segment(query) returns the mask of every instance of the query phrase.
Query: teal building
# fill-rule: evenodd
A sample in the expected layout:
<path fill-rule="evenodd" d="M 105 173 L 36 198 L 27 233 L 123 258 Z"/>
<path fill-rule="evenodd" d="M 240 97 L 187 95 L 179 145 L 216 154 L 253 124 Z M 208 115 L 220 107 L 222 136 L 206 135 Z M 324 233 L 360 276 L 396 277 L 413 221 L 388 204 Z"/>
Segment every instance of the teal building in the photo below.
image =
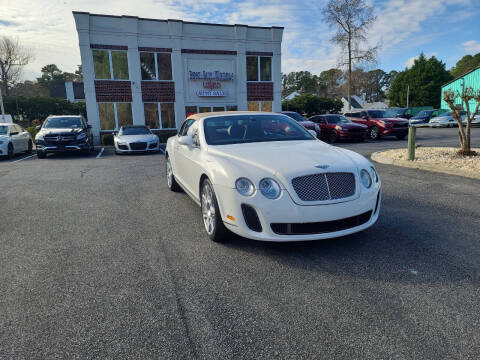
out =
<path fill-rule="evenodd" d="M 443 93 L 448 90 L 451 90 L 455 92 L 462 92 L 463 88 L 472 87 L 476 91 L 480 91 L 480 66 L 470 71 L 457 78 L 442 86 L 441 95 L 441 109 L 449 109 L 448 105 L 443 99 Z M 471 100 L 469 104 L 470 111 L 475 111 L 476 102 L 475 100 Z M 459 97 L 456 101 L 456 104 L 461 104 L 461 100 Z"/>

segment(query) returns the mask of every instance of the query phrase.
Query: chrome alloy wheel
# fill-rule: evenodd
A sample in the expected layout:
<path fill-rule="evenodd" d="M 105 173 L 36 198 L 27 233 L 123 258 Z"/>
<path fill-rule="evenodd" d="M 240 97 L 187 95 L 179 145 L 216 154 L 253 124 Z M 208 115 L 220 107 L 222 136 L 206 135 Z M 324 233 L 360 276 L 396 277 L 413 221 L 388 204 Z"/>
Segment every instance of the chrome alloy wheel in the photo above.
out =
<path fill-rule="evenodd" d="M 171 165 L 170 160 L 171 159 L 167 158 L 166 171 L 167 180 L 167 184 L 169 188 L 172 188 L 173 178 L 173 173 Z"/>
<path fill-rule="evenodd" d="M 202 188 L 201 201 L 201 206 L 204 225 L 207 232 L 210 235 L 214 233 L 216 224 L 215 209 L 215 204 L 213 198 L 213 192 L 209 183 L 205 183 Z"/>

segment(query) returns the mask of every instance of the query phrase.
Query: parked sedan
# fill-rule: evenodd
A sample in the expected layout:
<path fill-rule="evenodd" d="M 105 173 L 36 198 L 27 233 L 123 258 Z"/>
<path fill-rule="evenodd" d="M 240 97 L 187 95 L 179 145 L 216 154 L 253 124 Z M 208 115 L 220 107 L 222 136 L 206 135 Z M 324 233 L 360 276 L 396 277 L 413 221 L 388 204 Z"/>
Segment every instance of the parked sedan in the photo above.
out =
<path fill-rule="evenodd" d="M 0 157 L 4 157 L 13 158 L 15 154 L 23 152 L 31 153 L 33 142 L 30 133 L 26 131 L 19 125 L 11 123 L 0 123 Z"/>
<path fill-rule="evenodd" d="M 321 130 L 321 138 L 333 143 L 339 140 L 356 140 L 363 141 L 367 136 L 368 126 L 354 123 L 342 115 L 330 114 L 325 115 L 316 115 L 309 118 L 309 120 L 319 125 Z"/>
<path fill-rule="evenodd" d="M 432 109 L 430 110 L 423 110 L 421 111 L 416 115 L 410 118 L 409 123 L 412 125 L 416 125 L 428 123 L 431 119 L 436 117 L 445 112 L 443 111 L 445 110 L 437 109 Z"/>
<path fill-rule="evenodd" d="M 458 125 L 457 120 L 452 116 L 451 112 L 443 112 L 445 113 L 441 114 L 430 121 L 429 124 L 430 127 L 447 127 L 451 128 L 459 126 Z M 465 121 L 466 113 L 467 112 L 463 111 L 460 114 L 462 118 L 462 122 L 464 122 Z"/>
<path fill-rule="evenodd" d="M 157 135 L 153 134 L 149 128 L 145 126 L 122 126 L 118 132 L 119 133 L 114 133 L 114 139 L 115 153 L 118 154 L 140 152 L 157 152 L 160 150 L 159 145 L 159 139 Z"/>
<path fill-rule="evenodd" d="M 315 138 L 303 127 L 289 117 L 281 114 L 261 112 L 220 112 L 195 114 L 187 118 L 177 135 L 168 139 L 166 149 L 166 183 L 172 191 L 184 190 L 201 208 L 202 218 L 206 232 L 213 241 L 223 241 L 228 237 L 229 231 L 250 239 L 281 242 L 311 240 L 339 237 L 361 231 L 373 225 L 378 219 L 381 196 L 381 186 L 380 179 L 373 165 L 363 156 L 349 150 L 331 146 Z"/>
<path fill-rule="evenodd" d="M 304 118 L 303 116 L 296 112 L 292 111 L 282 111 L 281 114 L 283 114 L 293 119 L 298 123 L 304 127 L 309 130 L 312 130 L 317 133 L 317 137 L 320 138 L 321 134 L 321 130 L 319 125 L 311 121 Z"/>

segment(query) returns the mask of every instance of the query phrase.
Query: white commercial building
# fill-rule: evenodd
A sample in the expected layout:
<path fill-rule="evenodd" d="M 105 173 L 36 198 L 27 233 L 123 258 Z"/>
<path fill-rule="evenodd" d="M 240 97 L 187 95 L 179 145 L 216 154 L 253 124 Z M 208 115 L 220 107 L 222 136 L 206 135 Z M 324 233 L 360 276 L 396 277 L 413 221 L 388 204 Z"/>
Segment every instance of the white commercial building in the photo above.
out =
<path fill-rule="evenodd" d="M 82 12 L 74 12 L 80 47 L 88 121 L 92 126 L 96 142 L 102 133 L 109 133 L 125 124 L 146 125 L 157 131 L 178 129 L 188 114 L 208 111 L 241 110 L 281 111 L 281 46 L 283 27 L 262 27 L 242 25 L 225 25 L 188 22 L 177 20 L 161 20 L 124 16 L 99 15 Z"/>

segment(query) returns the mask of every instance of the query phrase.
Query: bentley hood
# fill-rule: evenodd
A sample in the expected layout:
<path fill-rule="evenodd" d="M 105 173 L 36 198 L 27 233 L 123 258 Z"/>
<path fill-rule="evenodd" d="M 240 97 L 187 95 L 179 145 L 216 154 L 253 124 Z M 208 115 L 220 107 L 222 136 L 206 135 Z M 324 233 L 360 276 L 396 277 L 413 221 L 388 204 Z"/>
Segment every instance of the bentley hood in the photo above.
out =
<path fill-rule="evenodd" d="M 267 176 L 275 176 L 284 184 L 289 183 L 293 177 L 326 172 L 352 172 L 357 173 L 357 169 L 355 156 L 363 157 L 355 153 L 332 146 L 319 141 L 282 141 L 277 142 L 263 142 L 213 146 L 209 146 L 209 154 L 215 157 L 229 168 L 230 178 L 248 177 L 255 181 Z"/>

